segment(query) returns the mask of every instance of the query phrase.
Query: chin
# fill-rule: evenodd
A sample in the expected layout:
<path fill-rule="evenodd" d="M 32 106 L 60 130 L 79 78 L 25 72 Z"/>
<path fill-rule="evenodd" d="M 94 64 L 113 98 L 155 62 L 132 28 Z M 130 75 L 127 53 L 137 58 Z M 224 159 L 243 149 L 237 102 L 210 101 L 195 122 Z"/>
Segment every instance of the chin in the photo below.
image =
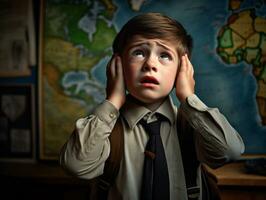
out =
<path fill-rule="evenodd" d="M 142 102 L 146 104 L 151 104 L 155 103 L 160 102 L 165 99 L 168 95 L 164 96 L 157 97 L 145 95 L 136 95 L 132 94 L 133 97 L 137 99 L 137 100 Z"/>

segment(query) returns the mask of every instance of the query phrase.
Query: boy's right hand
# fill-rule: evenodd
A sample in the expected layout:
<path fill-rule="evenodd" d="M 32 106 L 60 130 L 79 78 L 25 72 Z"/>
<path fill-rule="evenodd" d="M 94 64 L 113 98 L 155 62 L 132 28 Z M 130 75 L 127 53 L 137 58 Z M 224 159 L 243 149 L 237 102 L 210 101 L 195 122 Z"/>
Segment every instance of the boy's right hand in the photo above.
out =
<path fill-rule="evenodd" d="M 120 57 L 116 55 L 113 55 L 107 66 L 107 72 L 106 70 L 107 78 L 107 82 L 106 95 L 107 95 L 106 99 L 110 101 L 118 110 L 121 108 L 125 101 L 126 97 L 125 90 L 125 86 L 123 73 L 122 62 Z"/>

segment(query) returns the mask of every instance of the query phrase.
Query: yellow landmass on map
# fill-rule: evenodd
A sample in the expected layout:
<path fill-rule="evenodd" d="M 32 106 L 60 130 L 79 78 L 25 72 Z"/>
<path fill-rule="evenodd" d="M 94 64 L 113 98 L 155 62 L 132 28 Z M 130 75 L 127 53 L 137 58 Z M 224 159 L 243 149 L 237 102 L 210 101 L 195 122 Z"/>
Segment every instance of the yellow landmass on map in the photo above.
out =
<path fill-rule="evenodd" d="M 43 70 L 43 75 L 45 76 L 47 81 L 48 81 L 49 85 L 51 85 L 52 86 L 54 90 L 56 90 L 57 93 L 61 93 L 62 96 L 63 94 L 63 92 L 61 87 L 60 86 L 61 84 L 59 83 L 60 77 L 60 73 L 56 67 L 55 67 L 51 64 L 45 64 L 44 69 L 43 67 L 44 72 Z"/>
<path fill-rule="evenodd" d="M 80 54 L 79 49 L 75 48 L 71 43 L 58 38 L 47 38 L 46 40 L 45 53 L 46 51 L 45 58 L 45 62 L 48 63 L 53 63 L 54 66 L 58 68 L 58 69 L 61 73 L 72 70 L 77 69 L 78 63 L 78 59 Z"/>
<path fill-rule="evenodd" d="M 250 10 L 246 10 L 246 11 L 241 12 L 238 14 L 238 18 L 228 26 L 235 32 L 245 39 L 246 39 L 251 35 L 254 33 L 253 23 L 253 19 L 251 17 L 251 12 Z"/>
<path fill-rule="evenodd" d="M 86 116 L 87 112 L 85 104 L 78 100 L 72 99 L 59 93 L 53 88 L 50 85 L 46 79 L 43 83 L 45 90 L 44 99 L 47 105 L 49 105 L 46 109 L 42 111 L 44 115 L 44 127 L 43 131 L 46 131 L 45 138 L 45 154 L 53 156 L 55 152 L 59 152 L 63 144 L 67 139 L 71 133 L 74 128 L 75 120 L 82 116 Z M 50 119 L 46 121 L 45 119 Z"/>
<path fill-rule="evenodd" d="M 252 61 L 256 59 L 256 58 L 259 54 L 259 49 L 257 48 L 253 49 L 247 48 L 246 51 L 246 56 L 245 60 L 249 63 L 252 64 Z"/>
<path fill-rule="evenodd" d="M 237 60 L 236 56 L 229 56 L 229 62 L 232 63 L 236 64 L 237 62 Z"/>
<path fill-rule="evenodd" d="M 244 37 L 242 37 L 233 31 L 232 33 L 233 47 L 234 50 L 243 46 L 243 44 L 244 46 L 246 41 L 242 38 Z"/>
<path fill-rule="evenodd" d="M 266 19 L 260 17 L 256 17 L 255 20 L 254 25 L 255 31 L 259 32 L 263 32 L 266 33 Z"/>
<path fill-rule="evenodd" d="M 246 41 L 246 47 L 253 48 L 259 48 L 260 42 L 260 34 L 256 32 L 257 33 L 255 33 L 249 37 Z"/>
<path fill-rule="evenodd" d="M 80 56 L 80 50 L 71 43 L 67 41 L 63 40 L 59 38 L 47 38 L 45 49 L 45 63 L 52 63 L 54 67 L 56 67 L 60 73 L 64 73 L 73 70 L 79 70 L 90 71 L 97 63 L 102 58 L 100 55 L 96 55 Z"/>
<path fill-rule="evenodd" d="M 258 83 L 258 89 L 257 96 L 260 97 L 264 98 L 265 94 L 264 94 L 266 90 L 266 84 L 263 80 L 259 80 Z"/>

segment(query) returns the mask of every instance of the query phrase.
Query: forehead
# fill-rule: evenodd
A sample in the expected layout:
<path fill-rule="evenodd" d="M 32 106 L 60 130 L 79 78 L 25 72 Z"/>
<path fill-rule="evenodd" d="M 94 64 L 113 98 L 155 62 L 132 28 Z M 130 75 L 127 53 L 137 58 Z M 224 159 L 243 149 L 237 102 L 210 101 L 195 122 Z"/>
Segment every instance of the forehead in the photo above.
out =
<path fill-rule="evenodd" d="M 155 44 L 167 50 L 173 51 L 173 52 L 177 53 L 177 49 L 175 43 L 173 42 L 171 42 L 165 39 L 151 38 L 144 37 L 139 35 L 136 35 L 134 36 L 128 40 L 126 46 L 125 45 L 125 50 L 127 50 L 131 48 L 136 46 L 140 46 L 145 45 L 150 46 L 154 44 Z"/>

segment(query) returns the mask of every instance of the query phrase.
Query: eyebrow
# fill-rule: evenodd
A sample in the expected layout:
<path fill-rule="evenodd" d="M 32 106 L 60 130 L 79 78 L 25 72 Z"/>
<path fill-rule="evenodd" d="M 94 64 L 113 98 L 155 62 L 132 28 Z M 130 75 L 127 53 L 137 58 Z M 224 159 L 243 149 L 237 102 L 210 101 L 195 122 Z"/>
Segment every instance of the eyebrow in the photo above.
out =
<path fill-rule="evenodd" d="M 145 42 L 141 41 L 139 42 L 133 42 L 136 44 L 130 45 L 129 45 L 127 49 L 129 49 L 139 46 L 147 46 L 145 45 L 150 46 L 152 45 L 148 42 Z M 155 42 L 157 45 L 167 50 L 172 52 L 173 50 L 168 47 L 168 46 L 158 42 Z"/>

